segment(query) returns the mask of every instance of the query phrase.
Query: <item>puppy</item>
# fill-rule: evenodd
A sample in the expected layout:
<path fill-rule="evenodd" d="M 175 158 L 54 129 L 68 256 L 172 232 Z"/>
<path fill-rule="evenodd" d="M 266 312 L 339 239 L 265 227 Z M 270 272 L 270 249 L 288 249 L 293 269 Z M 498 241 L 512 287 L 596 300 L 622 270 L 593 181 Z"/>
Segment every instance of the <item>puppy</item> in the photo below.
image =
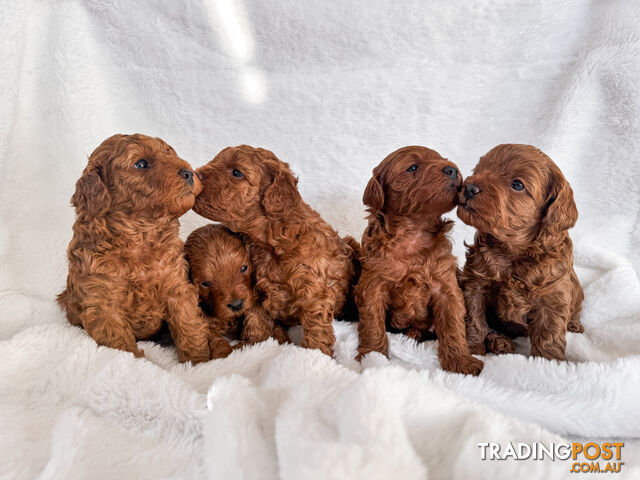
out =
<path fill-rule="evenodd" d="M 498 145 L 480 159 L 472 174 L 464 183 L 457 212 L 461 220 L 477 229 L 474 244 L 468 246 L 467 259 L 461 278 L 467 310 L 467 338 L 472 352 L 482 354 L 487 350 L 498 353 L 513 352 L 515 348 L 511 336 L 530 335 L 532 355 L 561 360 L 565 358 L 566 331 L 584 332 L 579 317 L 583 299 L 583 292 L 573 268 L 572 243 L 567 231 L 576 224 L 578 213 L 571 188 L 558 167 L 548 156 L 532 145 Z"/>
<path fill-rule="evenodd" d="M 297 181 L 287 164 L 281 161 L 269 150 L 244 146 L 223 149 L 211 162 L 197 170 L 203 184 L 203 192 L 197 199 L 194 210 L 206 218 L 221 222 L 235 232 L 242 232 L 250 238 L 252 246 L 251 256 L 255 270 L 256 288 L 268 322 L 261 325 L 251 325 L 249 319 L 245 317 L 246 338 L 253 342 L 262 340 L 268 336 L 276 321 L 287 326 L 301 324 L 303 329 L 302 347 L 319 349 L 328 355 L 332 355 L 335 338 L 332 323 L 334 316 L 340 317 L 343 313 L 351 285 L 355 280 L 357 243 L 351 238 L 343 239 L 310 207 L 302 199 L 297 189 Z"/>
<path fill-rule="evenodd" d="M 189 236 L 185 244 L 186 257 L 190 265 L 190 275 L 193 283 L 199 287 L 200 305 L 209 320 L 214 338 L 220 333 L 226 337 L 247 342 L 253 336 L 249 330 L 243 330 L 245 318 L 263 314 L 254 297 L 252 277 L 253 272 L 247 240 L 221 225 L 208 224 L 193 231 Z M 288 340 L 286 331 L 276 326 L 275 336 L 281 343 Z M 247 322 L 249 327 L 264 322 L 263 318 Z"/>
<path fill-rule="evenodd" d="M 216 351 L 210 352 L 207 323 L 199 311 L 197 290 L 188 280 L 188 266 L 183 254 L 183 244 L 178 235 L 179 225 L 178 218 L 192 207 L 196 196 L 201 190 L 201 185 L 188 163 L 179 158 L 174 150 L 161 139 L 136 135 L 114 135 L 103 142 L 91 155 L 71 201 L 77 214 L 68 250 L 69 270 L 66 288 L 57 298 L 71 324 L 83 327 L 98 344 L 131 352 L 138 356 L 143 355 L 135 340 L 147 339 L 160 330 L 165 320 L 176 345 L 179 360 L 197 362 L 209 360 L 210 356 L 224 356 L 230 352 L 230 346 L 223 338 L 218 339 Z"/>
<path fill-rule="evenodd" d="M 466 374 L 478 375 L 484 364 L 471 356 L 465 339 L 464 302 L 456 277 L 457 266 L 447 234 L 452 227 L 452 221 L 442 219 L 441 215 L 455 207 L 462 179 L 455 164 L 443 158 L 436 152 L 425 147 L 412 146 L 402 148 L 390 154 L 373 171 L 373 175 L 364 192 L 363 201 L 369 210 L 368 225 L 362 237 L 361 277 L 354 293 L 360 317 L 359 330 L 359 356 L 375 350 L 388 356 L 388 340 L 385 327 L 404 332 L 418 341 L 428 338 L 432 327 L 439 341 L 438 355 L 442 368 L 449 371 Z"/>

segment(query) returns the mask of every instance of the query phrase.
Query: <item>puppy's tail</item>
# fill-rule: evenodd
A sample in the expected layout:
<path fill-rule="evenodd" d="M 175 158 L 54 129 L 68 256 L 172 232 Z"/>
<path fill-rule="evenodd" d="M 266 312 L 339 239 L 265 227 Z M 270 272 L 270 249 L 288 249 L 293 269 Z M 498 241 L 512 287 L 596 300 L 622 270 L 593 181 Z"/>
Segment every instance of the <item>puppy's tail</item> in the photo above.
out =
<path fill-rule="evenodd" d="M 349 251 L 349 266 L 348 270 L 349 282 L 347 296 L 342 318 L 347 321 L 357 322 L 359 318 L 358 310 L 354 298 L 354 291 L 359 279 L 361 271 L 361 246 L 352 236 L 345 236 L 343 240 Z"/>

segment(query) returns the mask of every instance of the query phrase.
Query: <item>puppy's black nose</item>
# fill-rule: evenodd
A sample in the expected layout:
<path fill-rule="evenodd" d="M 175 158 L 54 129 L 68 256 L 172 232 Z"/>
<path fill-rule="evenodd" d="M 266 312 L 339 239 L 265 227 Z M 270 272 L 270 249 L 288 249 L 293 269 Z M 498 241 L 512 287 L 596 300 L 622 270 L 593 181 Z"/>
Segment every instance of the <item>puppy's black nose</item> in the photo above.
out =
<path fill-rule="evenodd" d="M 244 299 L 236 299 L 231 302 L 232 303 L 227 304 L 227 307 L 231 310 L 235 312 L 236 312 L 242 309 L 244 303 Z"/>
<path fill-rule="evenodd" d="M 477 186 L 473 184 L 467 184 L 465 187 L 464 191 L 464 195 L 467 200 L 471 199 L 472 198 L 480 192 L 480 188 Z"/>
<path fill-rule="evenodd" d="M 458 169 L 452 166 L 447 166 L 442 170 L 445 174 L 446 175 L 452 179 L 456 179 L 458 175 Z"/>
<path fill-rule="evenodd" d="M 194 180 L 193 179 L 194 173 L 190 170 L 183 168 L 184 169 L 180 169 L 178 173 L 189 185 L 193 185 Z"/>

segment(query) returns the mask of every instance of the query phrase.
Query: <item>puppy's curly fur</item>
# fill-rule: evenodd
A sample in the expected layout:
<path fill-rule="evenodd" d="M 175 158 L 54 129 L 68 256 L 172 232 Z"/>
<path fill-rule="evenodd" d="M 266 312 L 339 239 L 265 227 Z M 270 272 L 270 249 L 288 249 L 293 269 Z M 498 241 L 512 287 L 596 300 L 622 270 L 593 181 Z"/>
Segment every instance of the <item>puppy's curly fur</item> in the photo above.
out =
<path fill-rule="evenodd" d="M 249 318 L 248 325 L 261 325 L 266 321 L 251 319 L 257 315 L 264 315 L 256 301 L 253 289 L 253 271 L 249 249 L 249 239 L 241 234 L 235 234 L 222 225 L 210 224 L 192 231 L 185 243 L 186 256 L 190 266 L 190 275 L 192 282 L 199 287 L 200 305 L 209 320 L 214 338 L 219 332 L 229 338 L 240 340 L 249 344 L 253 336 L 248 328 L 244 330 L 245 318 Z M 287 331 L 276 325 L 273 334 L 281 343 L 288 340 Z"/>
<path fill-rule="evenodd" d="M 424 147 L 412 146 L 402 148 L 390 154 L 374 170 L 363 197 L 369 211 L 368 226 L 362 237 L 361 274 L 355 295 L 360 317 L 359 330 L 359 356 L 375 350 L 388 356 L 388 340 L 385 327 L 397 331 L 401 331 L 418 340 L 428 339 L 433 327 L 439 341 L 438 355 L 442 368 L 453 372 L 478 375 L 484 364 L 471 356 L 465 339 L 464 308 L 463 296 L 456 279 L 457 266 L 447 235 L 453 222 L 441 219 L 441 215 L 455 207 L 459 188 L 462 182 L 456 166 L 434 151 Z"/>
<path fill-rule="evenodd" d="M 351 285 L 355 280 L 357 264 L 357 242 L 351 238 L 342 239 L 312 208 L 303 201 L 297 189 L 297 181 L 287 164 L 281 161 L 271 151 L 245 145 L 224 149 L 210 162 L 198 170 L 204 188 L 193 209 L 206 218 L 223 223 L 235 232 L 241 232 L 249 236 L 252 245 L 251 256 L 255 270 L 256 288 L 262 308 L 269 318 L 269 325 L 244 325 L 252 330 L 247 335 L 251 341 L 259 341 L 267 337 L 273 321 L 287 325 L 301 324 L 303 329 L 302 346 L 319 349 L 328 355 L 332 355 L 335 338 L 332 323 L 334 316 L 340 317 L 343 313 Z"/>
<path fill-rule="evenodd" d="M 167 322 L 176 346 L 179 360 L 197 362 L 210 360 L 207 323 L 199 311 L 197 290 L 187 279 L 188 266 L 183 254 L 183 245 L 178 235 L 179 225 L 178 218 L 192 207 L 201 185 L 188 163 L 178 157 L 173 149 L 160 139 L 137 134 L 111 136 L 94 150 L 70 200 L 76 211 L 73 237 L 68 248 L 69 271 L 66 290 L 57 297 L 71 324 L 83 327 L 98 344 L 131 352 L 138 356 L 143 356 L 135 341 L 148 338 L 161 329 L 163 321 Z M 230 352 L 230 344 L 220 337 L 214 356 L 224 356 Z"/>
<path fill-rule="evenodd" d="M 572 243 L 567 231 L 577 222 L 578 214 L 571 187 L 560 170 L 550 158 L 537 148 L 527 145 L 506 144 L 497 146 L 480 159 L 472 175 L 465 180 L 457 212 L 460 219 L 477 229 L 474 244 L 468 246 L 467 259 L 461 278 L 467 310 L 467 337 L 472 352 L 482 354 L 487 350 L 498 353 L 513 352 L 515 347 L 510 337 L 530 335 L 532 355 L 561 360 L 565 358 L 566 331 L 584 332 L 579 317 L 584 296 L 573 267 Z"/>

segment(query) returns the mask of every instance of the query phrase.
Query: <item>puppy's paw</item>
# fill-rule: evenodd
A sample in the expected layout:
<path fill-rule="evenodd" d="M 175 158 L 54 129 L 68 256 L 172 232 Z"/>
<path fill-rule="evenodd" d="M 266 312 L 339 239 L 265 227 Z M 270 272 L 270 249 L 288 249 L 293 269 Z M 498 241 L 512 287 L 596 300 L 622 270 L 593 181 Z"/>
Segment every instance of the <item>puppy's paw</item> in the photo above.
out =
<path fill-rule="evenodd" d="M 358 348 L 358 352 L 355 358 L 356 360 L 360 362 L 368 353 L 375 352 L 381 353 L 383 355 L 388 358 L 389 357 L 388 350 L 388 346 L 385 346 L 385 347 L 379 350 L 374 348 L 366 347 L 360 347 Z"/>
<path fill-rule="evenodd" d="M 219 337 L 210 340 L 209 344 L 211 353 L 210 358 L 213 359 L 224 358 L 228 356 L 233 350 L 231 346 L 227 340 L 221 337 Z"/>
<path fill-rule="evenodd" d="M 584 327 L 580 322 L 579 320 L 575 322 L 571 321 L 567 326 L 567 330 L 570 332 L 575 333 L 584 333 Z"/>
<path fill-rule="evenodd" d="M 292 343 L 288 335 L 288 333 L 286 329 L 280 326 L 275 326 L 272 335 L 275 340 L 280 344 Z"/>
<path fill-rule="evenodd" d="M 443 369 L 454 373 L 477 376 L 482 370 L 484 365 L 482 361 L 471 356 L 460 359 L 451 359 L 447 361 L 441 361 L 441 365 Z"/>
<path fill-rule="evenodd" d="M 485 355 L 486 353 L 486 348 L 484 342 L 482 342 L 482 343 L 474 345 L 469 345 L 469 349 L 471 354 L 478 355 Z"/>
<path fill-rule="evenodd" d="M 422 336 L 421 332 L 417 329 L 413 328 L 409 328 L 409 329 L 405 331 L 405 335 L 411 338 L 417 342 L 421 342 L 422 340 Z"/>
<path fill-rule="evenodd" d="M 142 349 L 138 348 L 136 348 L 136 350 L 132 352 L 136 358 L 145 358 L 144 352 Z"/>
<path fill-rule="evenodd" d="M 497 332 L 489 332 L 486 338 L 486 349 L 490 352 L 498 354 L 515 353 L 515 344 L 512 339 L 508 337 Z"/>
<path fill-rule="evenodd" d="M 180 363 L 191 362 L 195 364 L 203 362 L 206 362 L 210 360 L 210 352 L 208 348 L 204 348 L 197 351 L 191 351 L 187 350 L 177 349 L 178 359 Z"/>

